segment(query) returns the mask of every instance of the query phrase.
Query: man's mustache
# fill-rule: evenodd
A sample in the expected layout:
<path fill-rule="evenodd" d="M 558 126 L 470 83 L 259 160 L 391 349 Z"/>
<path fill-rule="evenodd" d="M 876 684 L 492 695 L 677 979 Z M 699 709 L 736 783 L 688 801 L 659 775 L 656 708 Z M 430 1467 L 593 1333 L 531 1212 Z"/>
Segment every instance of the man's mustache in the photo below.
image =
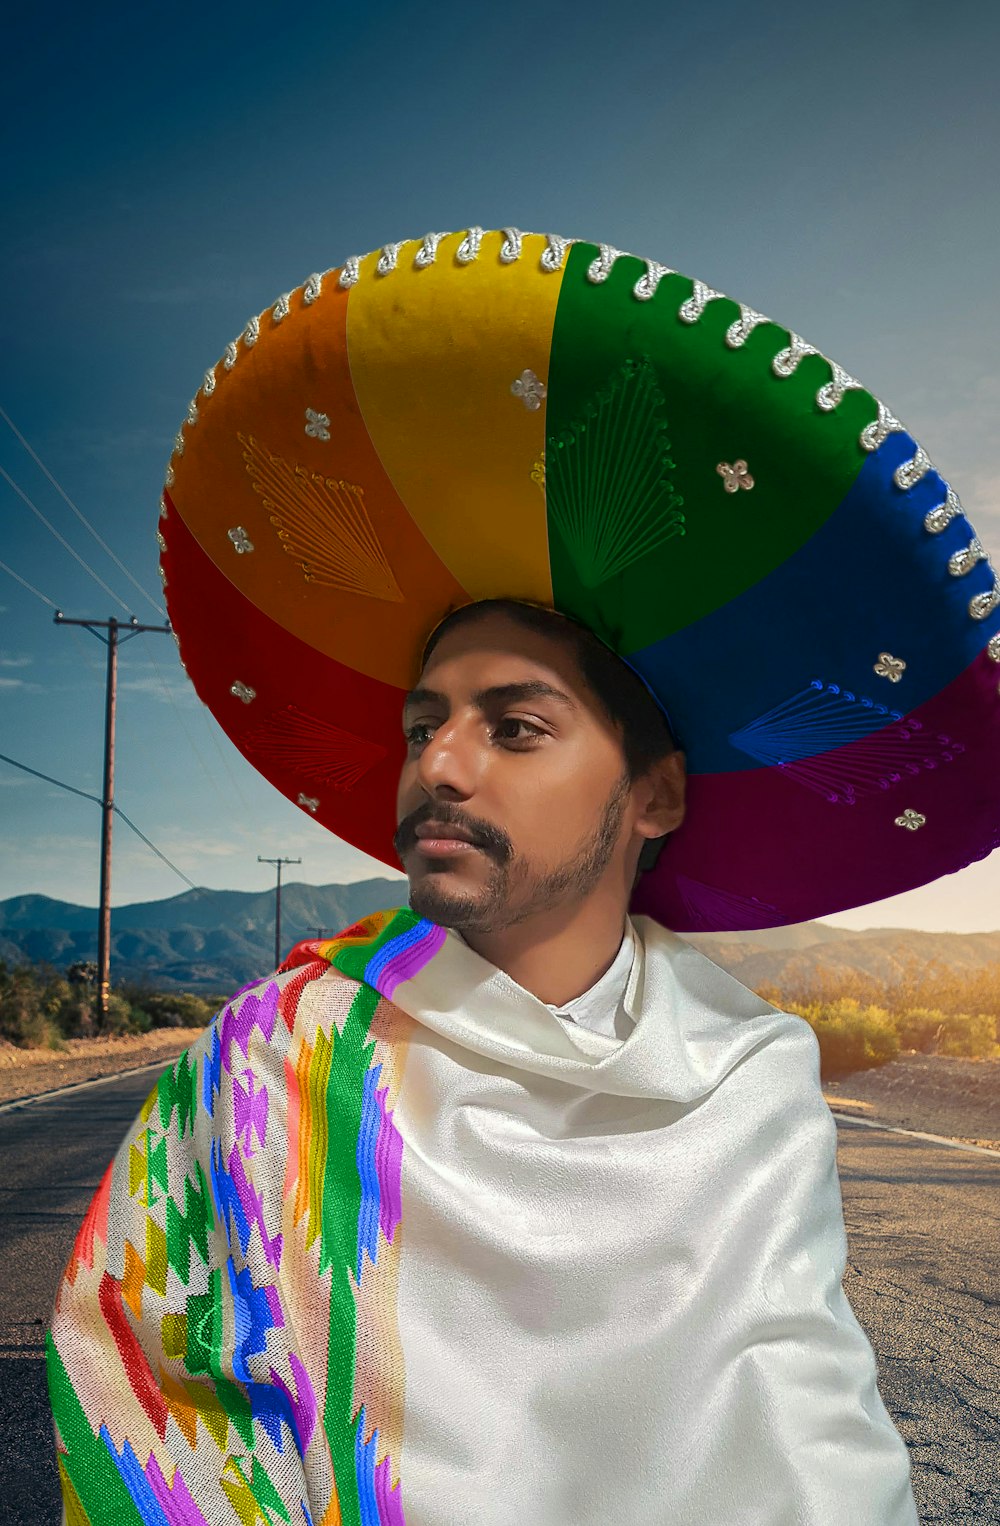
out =
<path fill-rule="evenodd" d="M 452 806 L 428 801 L 406 816 L 396 829 L 393 841 L 395 850 L 400 859 L 416 842 L 416 829 L 421 825 L 431 821 L 447 826 L 457 827 L 467 833 L 472 842 L 501 864 L 507 863 L 513 855 L 513 844 L 505 832 L 489 823 L 455 810 Z"/>

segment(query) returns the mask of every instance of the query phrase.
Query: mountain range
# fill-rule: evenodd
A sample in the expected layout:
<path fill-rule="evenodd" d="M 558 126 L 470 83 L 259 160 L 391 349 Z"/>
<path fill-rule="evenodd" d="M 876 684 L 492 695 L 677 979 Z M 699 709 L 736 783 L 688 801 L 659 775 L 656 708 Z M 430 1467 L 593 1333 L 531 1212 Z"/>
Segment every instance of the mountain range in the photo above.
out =
<path fill-rule="evenodd" d="M 163 900 L 125 905 L 112 909 L 111 982 L 136 981 L 161 989 L 180 989 L 222 995 L 274 969 L 274 891 L 246 892 L 196 889 Z M 0 958 L 8 962 L 47 962 L 59 968 L 97 957 L 97 910 L 39 895 L 26 895 L 0 901 Z M 303 938 L 331 935 L 373 911 L 406 904 L 406 881 L 381 878 L 345 885 L 315 886 L 293 883 L 282 886 L 282 955 Z"/>
<path fill-rule="evenodd" d="M 274 891 L 224 891 L 199 888 L 166 899 L 116 907 L 112 913 L 112 981 L 138 981 L 160 989 L 183 989 L 221 997 L 274 968 Z M 911 961 L 936 962 L 966 974 L 996 963 L 1000 980 L 1000 932 L 959 934 L 883 928 L 854 931 L 817 921 L 758 931 L 685 935 L 689 941 L 746 985 L 799 983 L 821 966 L 833 972 L 857 971 L 892 981 Z M 97 957 L 96 910 L 36 894 L 0 900 L 0 958 L 9 964 L 49 962 L 58 968 Z M 406 881 L 379 878 L 343 885 L 286 884 L 282 890 L 282 953 L 302 938 L 331 935 L 373 911 L 406 905 Z"/>

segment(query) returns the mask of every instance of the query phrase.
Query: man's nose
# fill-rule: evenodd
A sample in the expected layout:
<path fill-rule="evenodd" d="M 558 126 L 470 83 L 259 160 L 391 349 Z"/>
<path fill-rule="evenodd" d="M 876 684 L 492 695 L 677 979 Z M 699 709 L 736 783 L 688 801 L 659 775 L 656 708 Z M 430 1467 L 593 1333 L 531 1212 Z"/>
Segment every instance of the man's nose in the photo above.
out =
<path fill-rule="evenodd" d="M 439 726 L 421 749 L 417 764 L 417 780 L 428 797 L 442 799 L 468 799 L 474 791 L 476 772 L 476 749 L 469 731 L 456 720 L 450 720 Z"/>

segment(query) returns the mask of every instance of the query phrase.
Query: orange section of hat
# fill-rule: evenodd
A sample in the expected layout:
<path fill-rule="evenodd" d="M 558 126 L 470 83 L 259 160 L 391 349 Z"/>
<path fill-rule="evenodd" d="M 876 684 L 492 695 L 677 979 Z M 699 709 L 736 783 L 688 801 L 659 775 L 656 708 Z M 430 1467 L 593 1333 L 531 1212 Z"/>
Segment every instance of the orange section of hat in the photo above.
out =
<path fill-rule="evenodd" d="M 381 463 L 355 397 L 347 351 L 346 322 L 353 293 L 341 289 L 332 273 L 311 303 L 300 289 L 289 297 L 286 316 L 262 315 L 256 339 L 250 331 L 214 370 L 214 388 L 196 398 L 197 420 L 183 426 L 183 452 L 174 456 L 172 497 L 180 515 L 214 564 L 258 609 L 312 648 L 369 676 L 407 689 L 415 679 L 423 640 L 448 608 L 468 602 L 468 595 L 416 526 Z"/>

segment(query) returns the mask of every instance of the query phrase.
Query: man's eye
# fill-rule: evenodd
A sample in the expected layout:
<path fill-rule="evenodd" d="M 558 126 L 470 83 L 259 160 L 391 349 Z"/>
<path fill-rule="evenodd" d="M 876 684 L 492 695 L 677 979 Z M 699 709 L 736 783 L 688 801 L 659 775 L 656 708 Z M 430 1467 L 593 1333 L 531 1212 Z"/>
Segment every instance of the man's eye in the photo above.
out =
<path fill-rule="evenodd" d="M 506 741 L 532 742 L 545 734 L 543 729 L 523 719 L 515 717 L 506 717 L 497 723 L 495 733 L 499 739 Z"/>
<path fill-rule="evenodd" d="M 428 740 L 433 730 L 432 724 L 427 722 L 416 723 L 405 729 L 404 736 L 408 745 L 421 745 Z"/>

